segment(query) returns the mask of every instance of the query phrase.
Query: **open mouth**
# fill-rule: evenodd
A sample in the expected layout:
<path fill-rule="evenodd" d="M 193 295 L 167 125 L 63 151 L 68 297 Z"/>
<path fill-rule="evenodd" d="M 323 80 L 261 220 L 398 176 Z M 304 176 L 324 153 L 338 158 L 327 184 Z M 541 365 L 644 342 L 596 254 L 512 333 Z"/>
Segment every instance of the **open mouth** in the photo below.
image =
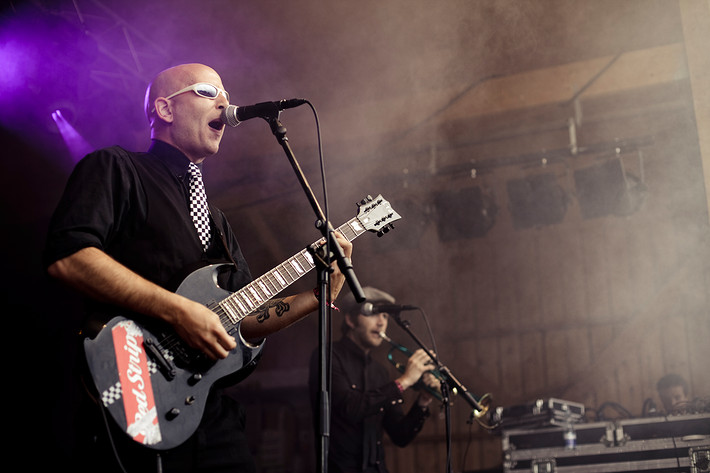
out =
<path fill-rule="evenodd" d="M 223 130 L 221 129 L 225 126 L 224 125 L 221 120 L 217 119 L 212 121 L 209 124 L 210 127 L 218 131 Z"/>

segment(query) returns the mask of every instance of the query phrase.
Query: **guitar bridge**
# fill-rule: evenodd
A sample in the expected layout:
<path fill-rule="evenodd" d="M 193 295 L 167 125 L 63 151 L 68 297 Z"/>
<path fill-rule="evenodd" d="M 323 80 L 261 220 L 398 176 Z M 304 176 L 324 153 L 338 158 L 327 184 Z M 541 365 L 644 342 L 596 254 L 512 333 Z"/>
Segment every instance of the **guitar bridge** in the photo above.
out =
<path fill-rule="evenodd" d="M 176 376 L 176 370 L 174 366 L 164 355 L 157 345 L 157 343 L 151 338 L 146 338 L 144 341 L 144 345 L 146 352 L 153 360 L 156 364 L 160 372 L 165 376 L 167 380 L 173 380 Z"/>

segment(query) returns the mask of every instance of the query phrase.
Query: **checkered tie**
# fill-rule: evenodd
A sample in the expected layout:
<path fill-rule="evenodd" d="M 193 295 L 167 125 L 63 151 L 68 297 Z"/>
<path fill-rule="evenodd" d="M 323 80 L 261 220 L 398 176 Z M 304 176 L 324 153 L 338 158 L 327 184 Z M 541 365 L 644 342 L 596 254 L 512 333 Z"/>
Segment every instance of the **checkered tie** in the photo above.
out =
<path fill-rule="evenodd" d="M 198 167 L 195 163 L 190 163 L 188 171 L 190 178 L 190 213 L 204 250 L 208 248 L 210 241 L 210 223 L 208 215 L 208 208 L 205 190 L 202 179 L 201 173 Z"/>

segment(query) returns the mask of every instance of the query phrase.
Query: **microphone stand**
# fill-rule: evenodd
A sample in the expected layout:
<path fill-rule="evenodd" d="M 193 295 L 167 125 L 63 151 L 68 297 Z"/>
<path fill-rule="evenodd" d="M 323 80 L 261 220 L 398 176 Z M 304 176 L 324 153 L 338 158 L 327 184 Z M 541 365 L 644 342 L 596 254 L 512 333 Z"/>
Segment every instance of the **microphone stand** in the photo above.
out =
<path fill-rule="evenodd" d="M 442 402 L 445 408 L 447 448 L 447 472 L 452 472 L 451 459 L 451 436 L 450 413 L 450 400 L 449 395 L 450 389 L 456 389 L 473 409 L 476 411 L 483 411 L 484 407 L 474 398 L 468 390 L 453 374 L 449 369 L 440 362 L 411 330 L 409 321 L 402 319 L 399 312 L 395 312 L 391 314 L 396 322 L 416 343 L 420 348 L 424 350 L 436 367 L 436 370 L 445 378 L 441 380 Z"/>
<path fill-rule="evenodd" d="M 262 117 L 269 123 L 272 132 L 283 149 L 316 215 L 316 226 L 321 232 L 326 240 L 325 249 L 313 255 L 316 263 L 318 284 L 320 297 L 319 304 L 319 397 L 318 424 L 320 432 L 318 445 L 317 472 L 326 473 L 328 468 L 328 444 L 330 433 L 330 397 L 329 390 L 330 368 L 330 355 L 328 345 L 329 322 L 328 317 L 330 306 L 329 289 L 329 275 L 332 270 L 330 265 L 334 258 L 345 278 L 357 302 L 364 302 L 366 298 L 362 288 L 354 272 L 351 260 L 346 257 L 340 245 L 334 235 L 334 229 L 323 212 L 291 148 L 286 135 L 287 130 L 279 120 L 280 111 L 274 110 Z"/>

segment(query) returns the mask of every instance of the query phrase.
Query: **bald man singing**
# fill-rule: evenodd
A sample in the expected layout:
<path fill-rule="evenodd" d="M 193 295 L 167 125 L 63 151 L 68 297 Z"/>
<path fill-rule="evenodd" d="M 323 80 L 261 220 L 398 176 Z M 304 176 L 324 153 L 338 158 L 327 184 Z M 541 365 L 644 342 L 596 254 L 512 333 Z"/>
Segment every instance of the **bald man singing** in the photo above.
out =
<path fill-rule="evenodd" d="M 228 333 L 214 312 L 201 303 L 182 296 L 171 290 L 185 268 L 216 261 L 233 262 L 232 271 L 225 276 L 224 287 L 234 292 L 253 280 L 235 235 L 223 213 L 208 202 L 201 176 L 205 159 L 217 153 L 225 129 L 219 117 L 230 101 L 218 72 L 203 64 L 184 64 L 160 72 L 149 85 L 145 97 L 145 112 L 150 124 L 151 144 L 147 152 L 131 152 L 117 146 L 94 151 L 79 162 L 71 175 L 50 224 L 44 258 L 48 274 L 86 296 L 88 310 L 82 333 L 93 337 L 115 315 L 135 314 L 137 318 L 156 319 L 169 324 L 184 342 L 213 360 L 225 359 L 237 345 L 237 339 Z M 103 423 L 99 404 L 89 399 L 80 407 L 75 471 L 182 472 L 255 472 L 244 432 L 245 412 L 241 405 L 215 387 L 210 393 L 200 425 L 185 443 L 167 450 L 149 449 Z M 241 322 L 241 338 L 257 345 L 267 336 L 301 319 L 318 308 L 317 292 L 309 291 L 269 300 Z M 335 300 L 345 280 L 336 266 L 331 276 L 331 298 Z M 348 258 L 353 248 L 345 238 L 335 235 Z"/>

